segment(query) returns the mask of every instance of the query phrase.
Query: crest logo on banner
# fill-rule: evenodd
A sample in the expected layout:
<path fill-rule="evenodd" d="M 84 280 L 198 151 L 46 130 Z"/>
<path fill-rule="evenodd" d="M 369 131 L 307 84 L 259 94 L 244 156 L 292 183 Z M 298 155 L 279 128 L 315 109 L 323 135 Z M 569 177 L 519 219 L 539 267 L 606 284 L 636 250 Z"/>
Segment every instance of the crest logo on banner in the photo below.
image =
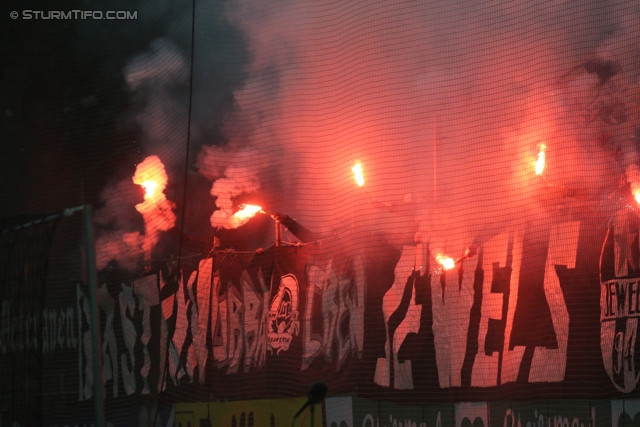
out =
<path fill-rule="evenodd" d="M 610 223 L 601 254 L 600 267 L 601 295 L 600 299 L 601 315 L 601 349 L 605 370 L 618 390 L 628 393 L 636 389 L 639 378 L 636 345 L 638 326 L 638 317 L 640 317 L 640 262 L 639 229 L 640 219 L 636 213 L 630 210 L 623 210 L 616 213 Z"/>
<path fill-rule="evenodd" d="M 298 315 L 298 295 L 299 287 L 298 282 L 295 276 L 290 274 L 281 277 L 277 294 L 271 304 L 269 315 L 269 325 L 268 342 L 270 350 L 276 349 L 278 354 L 283 351 L 287 351 L 291 343 L 293 336 L 299 335 L 300 325 Z"/>

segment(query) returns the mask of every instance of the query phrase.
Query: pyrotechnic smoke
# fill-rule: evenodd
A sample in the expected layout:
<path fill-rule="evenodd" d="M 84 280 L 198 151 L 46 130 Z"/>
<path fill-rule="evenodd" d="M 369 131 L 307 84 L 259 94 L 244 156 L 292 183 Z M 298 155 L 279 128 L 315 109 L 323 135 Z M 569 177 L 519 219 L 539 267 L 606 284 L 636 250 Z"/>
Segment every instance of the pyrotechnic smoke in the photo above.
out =
<path fill-rule="evenodd" d="M 481 2 L 455 1 L 389 1 L 352 0 L 337 2 L 240 0 L 229 5 L 228 16 L 246 36 L 254 59 L 246 85 L 235 93 L 237 108 L 227 116 L 225 135 L 231 143 L 224 148 L 207 148 L 200 153 L 199 168 L 212 179 L 228 180 L 227 168 L 250 170 L 264 191 L 272 191 L 268 209 L 286 211 L 314 230 L 337 230 L 354 223 L 349 218 L 358 217 L 358 224 L 391 235 L 402 234 L 412 227 L 449 253 L 460 253 L 478 235 L 550 215 L 552 210 L 537 201 L 537 194 L 547 189 L 579 190 L 595 202 L 611 191 L 624 173 L 631 182 L 637 148 L 626 142 L 622 160 L 615 152 L 621 141 L 628 141 L 638 126 L 637 117 L 627 116 L 624 127 L 606 109 L 622 100 L 629 107 L 629 86 L 638 85 L 638 7 L 629 1 L 606 5 L 599 1 L 564 2 L 528 1 Z M 379 201 L 401 207 L 402 217 L 377 208 L 352 181 L 350 163 L 360 159 L 367 169 L 367 190 Z M 543 179 L 534 173 L 541 143 L 546 146 Z M 620 70 L 614 78 L 602 75 L 605 68 Z M 225 191 L 224 207 L 238 192 Z M 242 191 L 252 191 L 256 184 Z"/>
<path fill-rule="evenodd" d="M 112 228 L 101 233 L 96 242 L 97 254 L 97 269 L 103 269 L 112 260 L 117 260 L 124 269 L 133 270 L 141 260 L 143 254 L 146 261 L 150 260 L 151 252 L 158 242 L 161 232 L 169 230 L 175 226 L 176 216 L 174 212 L 175 204 L 166 198 L 164 191 L 168 182 L 168 176 L 162 163 L 157 156 L 149 156 L 137 166 L 136 171 L 130 182 L 144 188 L 144 200 L 140 203 L 133 203 L 138 200 L 132 194 L 140 195 L 129 188 L 126 182 L 121 182 L 117 187 L 108 187 L 102 194 L 104 207 L 96 213 L 96 223 L 103 228 Z M 127 203 L 138 211 L 144 222 L 144 233 L 135 230 L 136 219 L 131 217 L 131 213 L 127 208 Z"/>
<path fill-rule="evenodd" d="M 249 194 L 254 193 L 261 187 L 254 173 L 250 169 L 230 167 L 225 170 L 224 178 L 220 178 L 215 181 L 211 190 L 211 194 L 216 197 L 216 206 L 220 209 L 215 211 L 211 217 L 211 225 L 215 228 L 224 228 L 228 229 L 237 227 L 244 224 L 248 218 L 237 217 L 233 214 L 239 209 L 233 202 L 233 198 L 243 194 Z"/>
<path fill-rule="evenodd" d="M 143 249 L 142 251 L 143 237 L 141 231 L 143 227 L 143 220 L 140 214 L 133 207 L 140 201 L 141 195 L 140 187 L 134 185 L 130 178 L 122 181 L 117 184 L 107 186 L 101 194 L 102 208 L 96 211 L 94 219 L 99 231 L 96 241 L 96 263 L 98 270 L 104 269 L 110 261 L 117 260 L 122 268 L 131 271 L 135 270 L 138 265 L 142 260 Z"/>
<path fill-rule="evenodd" d="M 97 212 L 98 237 L 96 241 L 97 263 L 98 269 L 102 269 L 112 260 L 117 260 L 122 268 L 133 271 L 144 258 L 148 259 L 162 232 L 171 229 L 175 223 L 174 204 L 166 199 L 164 192 L 169 178 L 161 158 L 168 162 L 168 170 L 184 162 L 184 155 L 175 156 L 176 147 L 183 146 L 187 127 L 188 93 L 183 87 L 189 76 L 189 68 L 179 47 L 169 39 L 157 39 L 151 43 L 150 50 L 130 60 L 124 71 L 124 77 L 133 94 L 142 99 L 144 106 L 137 111 L 135 120 L 141 129 L 141 146 L 151 155 L 138 165 L 135 179 L 130 174 L 117 184 L 108 186 L 101 195 L 102 206 Z M 152 199 L 146 191 L 144 202 L 140 203 L 140 185 L 147 180 L 156 180 L 158 186 Z M 140 220 L 142 214 L 144 226 Z"/>
<path fill-rule="evenodd" d="M 164 192 L 168 182 L 168 177 L 163 164 L 157 156 L 153 155 L 148 157 L 141 163 L 137 167 L 133 180 L 134 184 L 142 186 L 145 190 L 144 201 L 135 206 L 137 211 L 141 213 L 144 219 L 145 227 L 144 241 L 142 247 L 148 259 L 150 257 L 151 251 L 158 241 L 162 231 L 167 231 L 174 227 L 176 219 L 176 215 L 173 211 L 175 204 L 167 199 Z"/>
<path fill-rule="evenodd" d="M 144 236 L 139 232 L 106 231 L 102 233 L 100 237 L 96 240 L 96 265 L 99 271 L 103 269 L 113 260 L 117 260 L 122 268 L 126 270 L 133 271 L 138 267 L 138 263 L 142 261 Z"/>
<path fill-rule="evenodd" d="M 177 174 L 185 164 L 185 152 L 188 123 L 189 89 L 187 85 L 190 73 L 190 66 L 178 44 L 167 38 L 160 38 L 151 42 L 150 50 L 132 58 L 123 71 L 124 77 L 138 106 L 135 113 L 135 122 L 139 126 L 141 139 L 139 143 L 144 152 L 151 156 L 138 165 L 136 176 L 132 182 L 130 175 L 117 185 L 120 189 L 127 188 L 129 193 L 136 192 L 137 185 L 142 185 L 143 181 L 150 179 L 160 180 L 154 200 L 150 199 L 147 191 L 144 202 L 129 197 L 124 200 L 111 192 L 105 191 L 102 196 L 103 205 L 99 213 L 103 217 L 115 218 L 134 206 L 144 218 L 144 233 L 137 221 L 129 222 L 120 219 L 114 226 L 113 221 L 99 224 L 99 237 L 97 241 L 98 268 L 102 268 L 112 259 L 117 260 L 124 269 L 132 270 L 141 259 L 142 253 L 148 259 L 162 232 L 172 228 L 176 220 L 173 203 L 167 200 L 164 193 L 169 173 Z M 131 220 L 131 214 L 124 217 Z"/>
<path fill-rule="evenodd" d="M 185 136 L 187 132 L 188 118 L 188 80 L 190 72 L 190 67 L 178 45 L 167 39 L 158 39 L 151 42 L 150 51 L 133 58 L 125 68 L 124 73 L 126 81 L 133 94 L 141 98 L 143 105 L 136 113 L 136 123 L 140 126 L 142 139 L 141 143 L 147 153 L 159 156 L 168 166 L 171 171 L 177 165 L 184 164 L 184 154 L 176 156 L 176 147 L 185 147 Z"/>
<path fill-rule="evenodd" d="M 573 2 L 505 1 L 501 2 L 348 0 L 333 2 L 240 0 L 233 2 L 198 2 L 194 56 L 190 153 L 198 153 L 198 171 L 213 182 L 211 192 L 219 209 L 212 217 L 212 227 L 235 227 L 228 217 L 253 195 L 270 211 L 287 213 L 316 232 L 344 231 L 357 226 L 383 233 L 400 243 L 419 229 L 423 238 L 449 254 L 460 254 L 475 237 L 552 215 L 552 205 L 577 192 L 596 204 L 613 190 L 621 179 L 638 188 L 638 145 L 634 135 L 638 128 L 640 33 L 638 6 L 630 1 L 604 3 L 598 0 Z M 125 70 L 126 79 L 141 106 L 135 119 L 143 131 L 146 154 L 158 154 L 169 170 L 184 165 L 184 142 L 189 121 L 189 81 L 190 16 L 176 10 L 174 23 L 167 25 L 166 37 L 155 41 L 148 52 L 132 59 Z M 213 37 L 224 20 L 216 14 L 226 6 L 226 18 L 241 31 L 253 61 L 245 73 L 236 72 L 246 55 L 238 38 Z M 204 145 L 210 125 L 224 120 L 224 144 Z M 366 189 L 354 184 L 351 168 L 356 160 L 364 164 Z M 224 93 L 221 84 L 236 88 L 233 108 L 222 112 Z M 535 174 L 541 145 L 545 145 L 545 167 L 540 177 Z M 538 194 L 549 191 L 562 195 L 558 201 L 540 201 Z M 147 3 L 149 13 L 172 6 Z"/>

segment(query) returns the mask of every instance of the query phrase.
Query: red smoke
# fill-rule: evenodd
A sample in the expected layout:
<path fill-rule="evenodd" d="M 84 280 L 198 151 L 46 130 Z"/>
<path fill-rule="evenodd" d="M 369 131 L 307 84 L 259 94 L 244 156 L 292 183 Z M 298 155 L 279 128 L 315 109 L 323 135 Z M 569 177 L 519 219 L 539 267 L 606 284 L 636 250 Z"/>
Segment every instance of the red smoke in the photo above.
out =
<path fill-rule="evenodd" d="M 162 231 L 167 231 L 174 227 L 176 220 L 176 216 L 174 212 L 175 204 L 167 199 L 164 192 L 168 182 L 168 177 L 163 164 L 157 156 L 153 155 L 148 157 L 141 163 L 137 166 L 135 175 L 133 177 L 133 183 L 142 186 L 145 190 L 144 201 L 135 206 L 136 210 L 141 213 L 144 219 L 145 227 L 145 232 L 142 247 L 146 258 L 150 259 L 151 251 L 158 241 Z"/>

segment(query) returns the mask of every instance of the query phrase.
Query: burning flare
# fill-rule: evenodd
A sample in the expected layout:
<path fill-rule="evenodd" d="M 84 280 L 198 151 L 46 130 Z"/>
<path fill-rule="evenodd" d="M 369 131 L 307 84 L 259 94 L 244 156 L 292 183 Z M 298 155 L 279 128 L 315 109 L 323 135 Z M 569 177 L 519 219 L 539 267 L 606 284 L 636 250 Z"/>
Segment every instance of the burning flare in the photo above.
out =
<path fill-rule="evenodd" d="M 363 186 L 365 182 L 363 174 L 363 169 L 361 163 L 356 163 L 352 168 L 352 172 L 354 173 L 354 177 L 357 184 L 361 187 Z"/>
<path fill-rule="evenodd" d="M 626 180 L 630 185 L 630 189 L 633 196 L 636 202 L 640 204 L 640 168 L 635 164 L 630 164 L 626 169 L 625 174 Z"/>
<path fill-rule="evenodd" d="M 440 253 L 436 255 L 436 260 L 441 266 L 444 271 L 453 269 L 454 268 L 456 263 L 454 259 L 443 254 Z"/>
<path fill-rule="evenodd" d="M 151 180 L 146 180 L 140 184 L 143 188 L 145 191 L 145 199 L 155 200 L 157 197 L 158 182 Z"/>
<path fill-rule="evenodd" d="M 241 220 L 244 219 L 249 219 L 256 215 L 257 213 L 262 212 L 262 207 L 255 205 L 246 204 L 242 205 L 240 210 L 234 213 L 233 217 Z"/>
<path fill-rule="evenodd" d="M 260 182 L 255 171 L 244 167 L 228 167 L 224 172 L 224 176 L 217 179 L 213 184 L 210 192 L 212 196 L 216 197 L 216 208 L 210 218 L 211 225 L 215 229 L 234 229 L 244 224 L 250 218 L 241 218 L 243 214 L 237 213 L 238 206 L 234 199 L 241 195 L 255 194 L 261 187 Z M 244 209 L 244 205 L 239 208 Z"/>
<path fill-rule="evenodd" d="M 141 213 L 144 219 L 145 227 L 145 234 L 143 244 L 143 249 L 146 260 L 150 259 L 151 251 L 153 247 L 158 241 L 160 236 L 160 232 L 169 230 L 174 227 L 176 219 L 176 215 L 173 211 L 175 204 L 167 199 L 164 192 L 168 182 L 168 177 L 163 164 L 157 156 L 153 155 L 148 157 L 141 163 L 137 167 L 133 179 L 134 183 L 143 187 L 145 191 L 144 201 L 135 206 L 136 210 Z"/>
<path fill-rule="evenodd" d="M 535 165 L 535 171 L 536 175 L 541 176 L 545 168 L 546 162 L 546 146 L 543 142 L 538 145 L 538 158 Z"/>
<path fill-rule="evenodd" d="M 258 213 L 266 213 L 260 206 L 247 204 L 241 205 L 239 210 L 232 214 L 228 214 L 223 210 L 218 210 L 214 212 L 214 217 L 213 217 L 218 225 L 226 229 L 234 229 L 243 225 L 256 215 Z M 214 223 L 212 219 L 212 226 Z"/>

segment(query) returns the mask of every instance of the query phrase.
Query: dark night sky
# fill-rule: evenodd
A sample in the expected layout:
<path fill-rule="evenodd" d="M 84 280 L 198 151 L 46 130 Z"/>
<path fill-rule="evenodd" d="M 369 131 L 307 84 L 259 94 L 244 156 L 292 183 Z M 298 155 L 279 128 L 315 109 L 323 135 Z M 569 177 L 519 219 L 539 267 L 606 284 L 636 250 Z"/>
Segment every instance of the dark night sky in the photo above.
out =
<path fill-rule="evenodd" d="M 96 194 L 117 165 L 118 155 L 134 154 L 135 129 L 118 129 L 118 118 L 131 104 L 120 72 L 127 55 L 107 59 L 108 47 L 101 39 L 107 37 L 108 28 L 103 35 L 95 34 L 95 42 L 91 46 L 82 41 L 82 29 L 78 20 L 9 20 L 8 13 L 3 16 L 10 36 L 4 66 L 2 100 L 4 129 L 3 182 L 2 207 L 2 215 L 53 211 L 80 204 L 85 200 L 96 201 Z M 129 50 L 134 44 L 144 45 L 135 36 L 118 42 Z M 59 2 L 60 9 L 77 9 L 84 5 L 80 2 Z M 26 9 L 38 10 L 50 7 L 46 2 L 34 2 Z"/>
<path fill-rule="evenodd" d="M 107 184 L 131 175 L 137 163 L 150 154 L 151 147 L 135 118 L 148 100 L 145 92 L 154 88 L 144 87 L 136 91 L 127 86 L 124 72 L 127 62 L 147 51 L 152 40 L 168 35 L 189 62 L 191 51 L 191 2 L 158 3 L 154 9 L 144 2 L 92 1 L 69 1 L 4 2 L 2 21 L 7 35 L 3 44 L 2 88 L 0 92 L 2 145 L 2 183 L 0 197 L 0 217 L 56 211 L 85 203 L 99 204 L 99 194 Z M 207 19 L 215 27 L 206 31 L 207 47 L 220 57 L 226 49 L 228 58 L 223 67 L 215 63 L 207 64 L 209 75 L 196 75 L 216 82 L 209 86 L 211 98 L 206 106 L 209 113 L 207 143 L 218 143 L 222 141 L 219 127 L 223 113 L 232 102 L 232 91 L 238 86 L 246 58 L 238 32 L 226 23 L 220 13 L 221 2 L 210 3 Z M 139 12 L 137 20 L 58 20 L 10 18 L 9 11 L 40 10 L 78 10 L 126 10 Z M 173 89 L 183 97 L 189 96 L 189 80 L 178 82 Z M 196 154 L 203 137 L 191 136 L 192 155 Z M 174 157 L 186 149 L 186 135 L 182 135 L 184 146 L 175 148 Z M 181 161 L 179 166 L 184 174 L 185 161 Z"/>

